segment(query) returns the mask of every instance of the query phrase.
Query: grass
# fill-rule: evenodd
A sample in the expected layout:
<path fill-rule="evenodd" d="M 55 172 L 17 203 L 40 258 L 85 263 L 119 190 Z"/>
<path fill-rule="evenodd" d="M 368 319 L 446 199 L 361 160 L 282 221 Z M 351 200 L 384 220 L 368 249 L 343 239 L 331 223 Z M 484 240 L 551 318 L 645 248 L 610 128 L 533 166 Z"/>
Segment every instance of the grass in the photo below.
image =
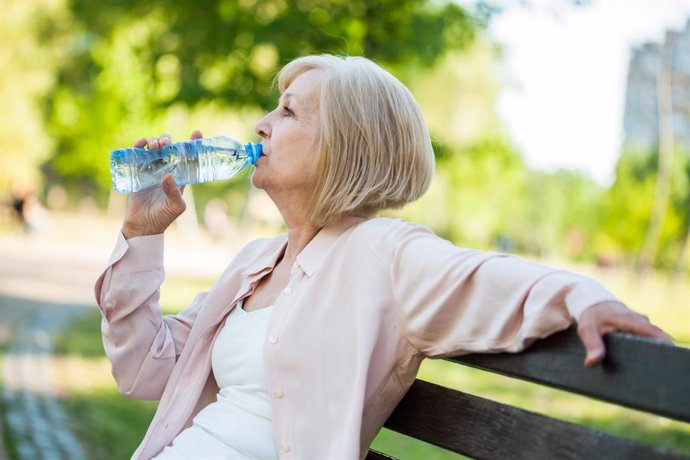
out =
<path fill-rule="evenodd" d="M 73 432 L 82 441 L 89 460 L 109 460 L 128 459 L 139 444 L 156 410 L 157 402 L 128 399 L 119 393 L 110 373 L 110 365 L 104 355 L 100 329 L 101 317 L 100 312 L 94 308 L 75 319 L 53 342 L 56 364 L 61 380 L 54 382 L 62 404 L 68 415 Z M 186 279 L 173 277 L 166 279 L 162 288 L 161 303 L 169 314 L 178 311 L 191 301 L 197 293 L 210 287 L 212 281 L 204 279 Z"/>
<path fill-rule="evenodd" d="M 549 415 L 564 420 L 591 427 L 604 432 L 690 454 L 690 424 L 684 423 L 572 394 L 567 392 L 484 372 L 479 370 L 457 365 L 443 360 L 427 360 L 423 364 L 418 377 L 454 389 L 535 412 Z"/>
<path fill-rule="evenodd" d="M 140 441 L 155 410 L 156 403 L 130 400 L 119 395 L 109 373 L 109 366 L 103 355 L 100 333 L 100 314 L 94 309 L 75 321 L 55 342 L 61 374 L 60 394 L 74 431 L 83 442 L 90 459 L 127 459 Z M 600 430 L 690 454 L 690 425 L 591 400 L 564 392 L 470 369 L 440 360 L 426 360 L 422 366 L 419 378 L 536 412 L 546 412 L 559 418 L 596 428 Z M 592 273 L 624 300 L 649 315 L 652 321 L 669 331 L 682 344 L 690 344 L 690 312 L 684 299 L 690 298 L 690 284 L 671 284 L 661 277 L 634 278 L 612 272 Z M 448 460 L 464 457 L 383 429 L 371 447 L 403 459 Z M 210 286 L 210 280 L 173 279 L 166 281 L 161 302 L 172 311 L 178 310 L 191 300 L 197 292 Z"/>
<path fill-rule="evenodd" d="M 63 407 L 70 416 L 71 427 L 76 436 L 83 442 L 87 457 L 91 460 L 106 460 L 129 459 L 141 440 L 154 414 L 157 402 L 131 400 L 123 397 L 115 390 L 108 387 L 94 390 L 74 393 L 62 400 Z"/>

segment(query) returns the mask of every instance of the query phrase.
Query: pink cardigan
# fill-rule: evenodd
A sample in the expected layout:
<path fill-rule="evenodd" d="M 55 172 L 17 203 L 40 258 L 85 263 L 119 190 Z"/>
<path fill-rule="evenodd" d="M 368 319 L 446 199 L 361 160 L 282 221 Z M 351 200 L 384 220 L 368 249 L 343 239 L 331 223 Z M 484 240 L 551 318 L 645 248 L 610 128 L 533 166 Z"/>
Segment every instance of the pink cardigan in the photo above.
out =
<path fill-rule="evenodd" d="M 586 307 L 616 298 L 594 280 L 563 271 L 558 271 L 510 256 L 459 248 L 439 238 L 426 228 L 400 220 L 377 218 L 367 220 L 347 218 L 322 230 L 298 256 L 288 285 L 276 301 L 266 340 L 264 361 L 275 426 L 276 441 L 281 459 L 363 459 L 371 441 L 411 384 L 424 357 L 438 357 L 469 352 L 520 351 L 534 341 L 570 326 Z M 112 363 L 112 372 L 122 394 L 133 398 L 161 400 L 154 418 L 133 459 L 149 459 L 166 446 L 219 391 L 210 367 L 210 349 L 225 317 L 240 299 L 250 295 L 260 279 L 271 271 L 286 246 L 286 236 L 253 241 L 238 254 L 209 292 L 197 296 L 189 307 L 176 316 L 162 317 L 158 289 L 164 278 L 162 234 L 125 240 L 121 234 L 107 268 L 97 281 L 95 292 L 104 318 L 102 327 L 105 350 Z"/>

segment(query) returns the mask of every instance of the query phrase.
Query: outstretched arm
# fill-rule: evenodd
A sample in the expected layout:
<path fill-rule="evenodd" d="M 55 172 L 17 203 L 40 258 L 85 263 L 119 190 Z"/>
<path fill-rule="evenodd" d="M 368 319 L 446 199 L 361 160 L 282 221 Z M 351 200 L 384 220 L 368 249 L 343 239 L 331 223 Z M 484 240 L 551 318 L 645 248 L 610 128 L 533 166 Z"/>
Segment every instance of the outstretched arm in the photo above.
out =
<path fill-rule="evenodd" d="M 400 224 L 387 237 L 387 241 L 392 242 L 391 277 L 401 315 L 401 329 L 410 343 L 427 357 L 439 357 L 468 353 L 521 351 L 535 341 L 578 323 L 581 337 L 587 353 L 586 366 L 593 366 L 601 362 L 605 354 L 603 335 L 613 331 L 623 331 L 669 341 L 668 336 L 641 315 L 627 308 L 610 292 L 593 279 L 567 271 L 558 270 L 511 256 L 459 248 L 437 237 L 430 231 L 414 224 Z"/>

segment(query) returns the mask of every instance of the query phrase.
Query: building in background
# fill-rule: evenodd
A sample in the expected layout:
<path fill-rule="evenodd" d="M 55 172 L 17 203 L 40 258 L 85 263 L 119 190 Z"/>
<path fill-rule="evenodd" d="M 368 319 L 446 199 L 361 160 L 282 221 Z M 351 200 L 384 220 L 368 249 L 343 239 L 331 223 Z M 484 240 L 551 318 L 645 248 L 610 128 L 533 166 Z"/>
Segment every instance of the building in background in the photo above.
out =
<path fill-rule="evenodd" d="M 667 31 L 664 43 L 647 43 L 633 50 L 630 62 L 625 100 L 624 121 L 624 148 L 657 149 L 660 138 L 660 108 L 664 107 L 664 95 L 671 111 L 669 120 L 673 120 L 671 127 L 676 147 L 690 149 L 690 19 L 683 31 Z"/>

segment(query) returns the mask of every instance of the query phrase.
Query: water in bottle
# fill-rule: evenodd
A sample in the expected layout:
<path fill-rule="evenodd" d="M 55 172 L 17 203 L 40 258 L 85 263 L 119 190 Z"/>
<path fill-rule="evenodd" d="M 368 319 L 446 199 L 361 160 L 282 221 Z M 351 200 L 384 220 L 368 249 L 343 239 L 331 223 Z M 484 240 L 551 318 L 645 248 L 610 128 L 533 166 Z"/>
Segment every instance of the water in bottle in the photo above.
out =
<path fill-rule="evenodd" d="M 156 149 L 150 149 L 134 147 L 114 150 L 111 154 L 110 165 L 114 191 L 121 193 L 130 193 L 161 185 L 162 177 L 168 173 L 172 174 L 177 184 L 182 185 L 228 179 L 234 176 L 247 165 L 255 163 L 262 153 L 262 144 L 244 144 L 225 136 L 212 137 L 179 142 Z"/>

